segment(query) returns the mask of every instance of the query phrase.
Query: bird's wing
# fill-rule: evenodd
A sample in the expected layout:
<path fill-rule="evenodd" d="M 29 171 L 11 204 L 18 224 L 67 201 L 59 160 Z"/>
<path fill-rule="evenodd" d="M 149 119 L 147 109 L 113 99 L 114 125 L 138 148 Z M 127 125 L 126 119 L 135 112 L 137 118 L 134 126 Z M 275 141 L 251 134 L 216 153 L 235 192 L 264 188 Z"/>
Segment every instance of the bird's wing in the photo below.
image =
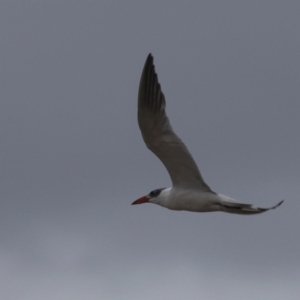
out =
<path fill-rule="evenodd" d="M 276 209 L 278 207 L 285 201 L 283 200 L 279 202 L 279 203 L 274 206 L 268 208 L 254 207 L 250 204 L 243 203 L 235 201 L 234 200 L 222 195 L 218 195 L 222 198 L 221 199 L 218 204 L 220 206 L 220 210 L 228 213 L 239 214 L 257 214 L 265 212 L 272 209 Z"/>
<path fill-rule="evenodd" d="M 139 88 L 138 103 L 138 120 L 140 129 L 144 140 L 147 146 L 162 162 L 168 171 L 174 187 L 181 187 L 199 189 L 203 191 L 212 192 L 209 186 L 205 183 L 193 158 L 185 145 L 181 140 L 174 132 L 171 126 L 165 111 L 165 98 L 160 86 L 153 62 L 153 57 L 150 53 L 146 61 L 141 77 Z"/>

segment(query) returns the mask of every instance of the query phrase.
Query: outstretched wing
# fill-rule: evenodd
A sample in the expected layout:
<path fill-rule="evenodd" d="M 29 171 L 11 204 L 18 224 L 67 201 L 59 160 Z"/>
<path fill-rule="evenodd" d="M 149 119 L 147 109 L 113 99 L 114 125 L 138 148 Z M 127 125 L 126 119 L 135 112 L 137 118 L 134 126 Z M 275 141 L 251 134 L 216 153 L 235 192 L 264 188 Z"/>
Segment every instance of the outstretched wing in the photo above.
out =
<path fill-rule="evenodd" d="M 153 56 L 149 54 L 146 61 L 141 77 L 139 89 L 138 102 L 138 120 L 140 129 L 144 140 L 147 146 L 161 161 L 167 169 L 172 181 L 173 186 L 197 189 L 204 191 L 213 192 L 204 181 L 196 164 L 193 158 L 185 145 L 181 140 L 174 132 L 171 126 L 165 111 L 166 104 L 164 95 L 160 86 L 153 62 Z"/>
<path fill-rule="evenodd" d="M 221 199 L 219 202 L 220 210 L 228 213 L 239 214 L 257 214 L 265 212 L 272 209 L 275 209 L 281 205 L 284 201 L 284 200 L 281 201 L 277 204 L 271 207 L 265 208 L 257 207 L 253 207 L 252 204 L 249 204 L 238 202 L 234 200 L 223 195 L 219 195 Z"/>

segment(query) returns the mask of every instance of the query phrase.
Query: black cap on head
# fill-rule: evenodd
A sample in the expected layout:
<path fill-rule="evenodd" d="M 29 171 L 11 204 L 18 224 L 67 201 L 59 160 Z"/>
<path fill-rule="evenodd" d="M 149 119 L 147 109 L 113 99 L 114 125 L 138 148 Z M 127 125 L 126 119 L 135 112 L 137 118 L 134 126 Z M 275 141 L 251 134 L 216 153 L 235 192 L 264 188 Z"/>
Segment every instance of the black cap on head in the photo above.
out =
<path fill-rule="evenodd" d="M 162 190 L 166 189 L 164 188 L 158 188 L 160 189 L 156 189 L 152 191 L 149 193 L 149 197 L 153 198 L 158 197 Z"/>

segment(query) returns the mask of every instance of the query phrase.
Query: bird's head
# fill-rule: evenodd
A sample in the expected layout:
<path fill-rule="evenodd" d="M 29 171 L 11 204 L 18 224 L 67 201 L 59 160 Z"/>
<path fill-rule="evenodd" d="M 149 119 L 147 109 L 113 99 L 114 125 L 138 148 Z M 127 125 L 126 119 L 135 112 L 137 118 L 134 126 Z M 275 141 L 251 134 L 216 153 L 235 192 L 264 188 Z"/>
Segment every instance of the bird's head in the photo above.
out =
<path fill-rule="evenodd" d="M 156 189 L 150 192 L 148 195 L 141 197 L 132 203 L 132 205 L 147 203 L 152 203 L 159 204 L 163 198 L 165 198 L 166 195 L 162 191 L 166 190 L 166 188 L 158 188 L 160 189 Z"/>

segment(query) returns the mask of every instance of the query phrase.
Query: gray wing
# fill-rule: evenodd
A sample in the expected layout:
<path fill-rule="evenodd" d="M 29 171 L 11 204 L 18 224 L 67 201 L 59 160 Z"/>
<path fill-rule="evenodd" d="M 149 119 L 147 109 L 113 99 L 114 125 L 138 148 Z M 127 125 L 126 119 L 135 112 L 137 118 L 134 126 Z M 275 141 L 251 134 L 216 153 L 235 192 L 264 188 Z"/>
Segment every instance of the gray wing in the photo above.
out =
<path fill-rule="evenodd" d="M 153 56 L 149 54 L 146 61 L 141 77 L 139 88 L 138 103 L 138 120 L 140 129 L 144 140 L 147 146 L 161 161 L 167 169 L 172 181 L 173 186 L 197 189 L 204 191 L 213 192 L 204 181 L 196 164 L 193 158 L 185 145 L 178 136 L 174 133 L 167 116 L 165 110 L 166 105 L 164 95 L 161 89 L 153 63 Z"/>
<path fill-rule="evenodd" d="M 227 198 L 223 199 L 218 203 L 220 207 L 220 210 L 229 213 L 238 214 L 242 214 L 246 215 L 251 214 L 257 214 L 265 212 L 272 209 L 275 209 L 281 205 L 284 201 L 285 200 L 280 201 L 279 203 L 274 206 L 267 208 L 254 207 L 253 208 L 251 204 L 242 203 L 234 201 L 231 201 L 231 199 L 226 200 L 226 199 Z"/>

